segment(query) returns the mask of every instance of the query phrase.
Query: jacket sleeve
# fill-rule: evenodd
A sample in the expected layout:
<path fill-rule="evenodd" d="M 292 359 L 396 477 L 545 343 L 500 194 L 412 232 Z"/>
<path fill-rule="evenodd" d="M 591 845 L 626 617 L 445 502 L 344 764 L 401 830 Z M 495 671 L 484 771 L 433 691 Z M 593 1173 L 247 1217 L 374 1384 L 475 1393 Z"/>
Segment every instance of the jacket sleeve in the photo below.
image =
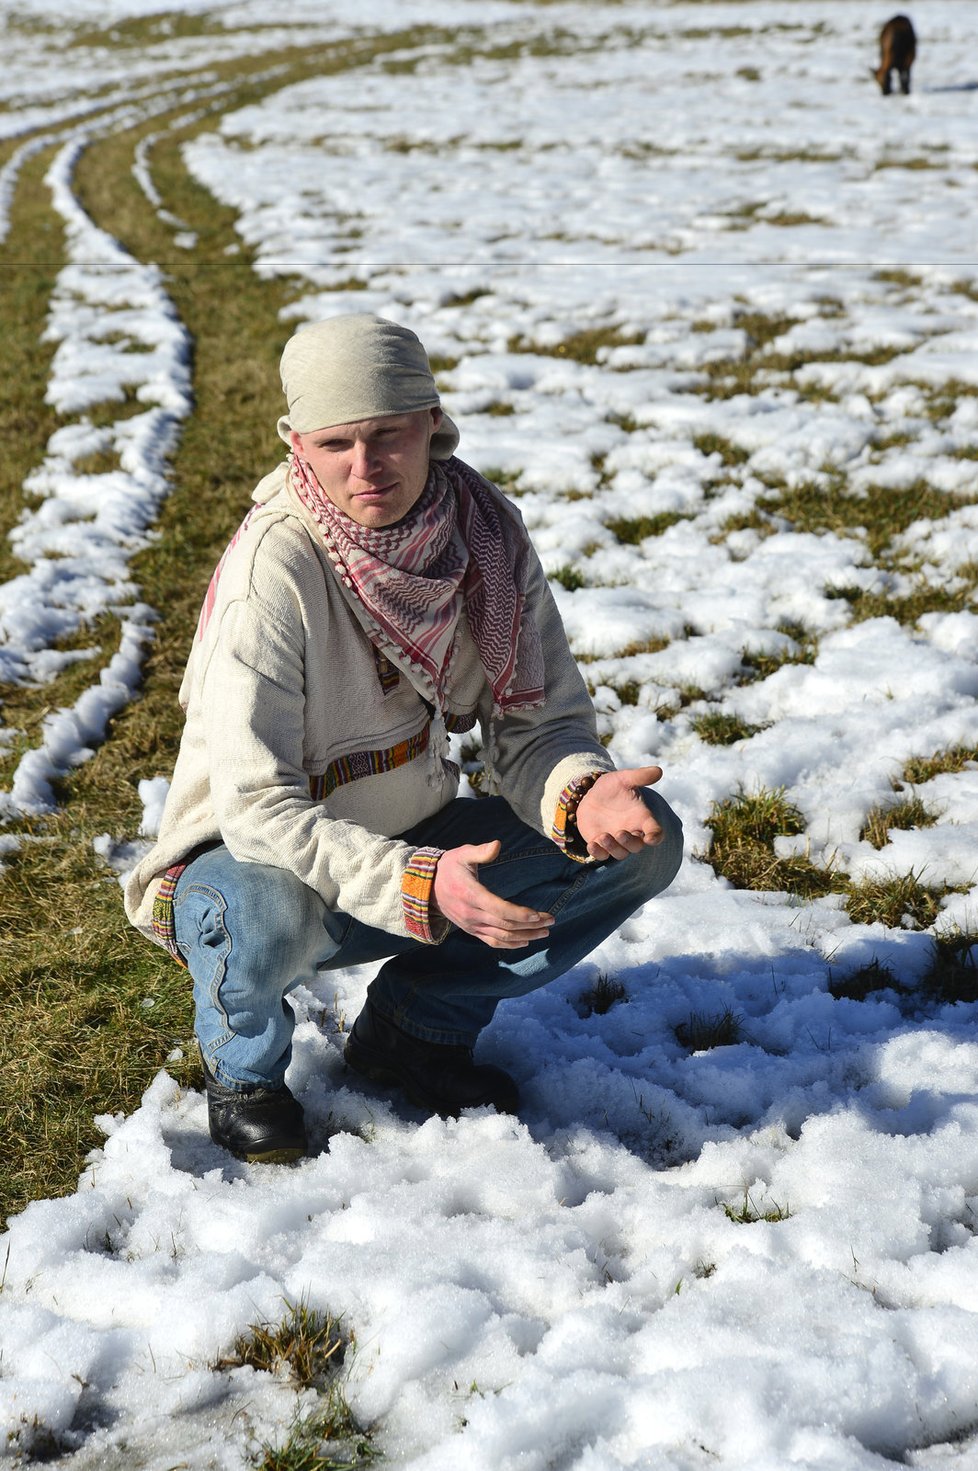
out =
<path fill-rule="evenodd" d="M 304 636 L 301 618 L 280 618 L 250 599 L 231 601 L 225 608 L 197 694 L 206 750 L 211 798 L 223 841 L 236 859 L 290 869 L 331 907 L 348 913 L 362 922 L 400 936 L 438 940 L 442 933 L 429 933 L 417 921 L 418 887 L 414 848 L 397 839 L 382 837 L 352 821 L 330 817 L 312 796 L 303 762 L 304 712 Z"/>
<path fill-rule="evenodd" d="M 582 676 L 568 644 L 564 627 L 538 557 L 531 549 L 529 563 L 530 575 L 525 616 L 535 619 L 541 637 L 545 672 L 545 700 L 542 709 L 515 712 L 501 717 L 483 716 L 488 761 L 495 786 L 524 822 L 560 844 L 568 813 L 576 804 L 575 797 L 586 788 L 587 779 L 614 768 L 614 763 L 598 740 L 594 708 Z"/>

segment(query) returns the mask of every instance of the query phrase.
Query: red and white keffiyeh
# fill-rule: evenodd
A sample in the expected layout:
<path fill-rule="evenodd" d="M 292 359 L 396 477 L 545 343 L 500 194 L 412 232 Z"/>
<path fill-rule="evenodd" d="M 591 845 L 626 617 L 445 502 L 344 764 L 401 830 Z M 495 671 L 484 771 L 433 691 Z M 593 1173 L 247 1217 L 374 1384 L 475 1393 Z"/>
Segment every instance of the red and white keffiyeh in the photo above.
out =
<path fill-rule="evenodd" d="M 434 461 L 419 501 L 401 522 L 386 528 L 364 527 L 342 512 L 323 493 L 309 465 L 294 453 L 290 458 L 290 483 L 319 528 L 338 575 L 366 611 L 371 637 L 382 653 L 394 654 L 423 675 L 441 709 L 462 606 L 491 689 L 495 714 L 540 707 L 544 697 L 543 657 L 539 632 L 526 610 L 527 540 L 519 525 L 498 506 L 481 478 L 460 460 Z"/>

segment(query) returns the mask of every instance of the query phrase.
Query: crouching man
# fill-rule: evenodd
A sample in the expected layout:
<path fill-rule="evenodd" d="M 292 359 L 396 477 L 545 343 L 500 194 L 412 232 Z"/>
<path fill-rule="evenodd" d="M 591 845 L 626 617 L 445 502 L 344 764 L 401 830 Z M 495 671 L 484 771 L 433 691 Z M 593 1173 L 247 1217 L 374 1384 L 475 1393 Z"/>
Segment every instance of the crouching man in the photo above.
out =
<path fill-rule="evenodd" d="M 517 511 L 502 493 L 454 455 L 460 435 L 442 409 L 425 351 L 413 332 L 382 318 L 352 314 L 305 327 L 287 343 L 280 366 L 289 413 L 277 425 L 290 453 L 261 483 L 207 590 L 180 695 L 187 719 L 158 840 L 129 878 L 125 900 L 129 919 L 191 972 L 212 1139 L 241 1160 L 285 1162 L 307 1152 L 302 1110 L 285 1084 L 294 1020 L 288 993 L 324 970 L 383 959 L 344 1049 L 349 1067 L 446 1116 L 480 1104 L 514 1112 L 518 1088 L 504 1070 L 475 1061 L 473 1047 L 502 999 L 531 992 L 568 970 L 674 878 L 682 855 L 680 822 L 657 792 L 658 766 L 617 771 L 597 737 L 593 710 L 546 581 Z M 449 758 L 449 735 L 480 726 L 494 796 L 458 798 L 458 769 Z"/>

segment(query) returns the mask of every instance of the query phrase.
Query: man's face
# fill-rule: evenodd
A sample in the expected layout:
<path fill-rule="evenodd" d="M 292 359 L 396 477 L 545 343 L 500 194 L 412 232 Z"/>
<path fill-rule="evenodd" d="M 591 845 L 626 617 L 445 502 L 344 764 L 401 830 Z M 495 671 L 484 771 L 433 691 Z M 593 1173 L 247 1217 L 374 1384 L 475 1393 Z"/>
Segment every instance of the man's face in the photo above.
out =
<path fill-rule="evenodd" d="M 430 441 L 442 418 L 439 407 L 398 415 L 380 417 L 289 436 L 293 450 L 309 464 L 326 496 L 336 507 L 362 526 L 376 528 L 391 526 L 402 519 L 420 498 L 428 477 Z"/>

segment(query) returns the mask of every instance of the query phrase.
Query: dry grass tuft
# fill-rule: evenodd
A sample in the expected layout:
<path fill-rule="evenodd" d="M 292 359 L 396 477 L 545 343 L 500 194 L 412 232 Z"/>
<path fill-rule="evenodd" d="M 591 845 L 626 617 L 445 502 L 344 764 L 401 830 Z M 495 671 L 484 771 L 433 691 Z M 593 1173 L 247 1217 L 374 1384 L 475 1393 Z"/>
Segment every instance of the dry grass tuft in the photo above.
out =
<path fill-rule="evenodd" d="M 930 780 L 939 775 L 956 773 L 964 769 L 971 763 L 978 763 L 978 745 L 966 747 L 952 747 L 936 753 L 930 757 L 912 757 L 906 764 L 903 771 L 903 781 L 911 785 L 918 785 Z"/>
<path fill-rule="evenodd" d="M 305 1302 L 286 1303 L 286 1314 L 279 1323 L 259 1322 L 238 1340 L 231 1353 L 214 1364 L 217 1370 L 229 1370 L 247 1366 L 258 1372 L 287 1376 L 298 1388 L 316 1390 L 315 1409 L 298 1409 L 283 1446 L 263 1445 L 263 1457 L 256 1471 L 333 1471 L 367 1464 L 377 1458 L 368 1431 L 357 1423 L 339 1381 L 339 1371 L 354 1340 L 343 1336 L 339 1321 L 330 1314 L 311 1309 Z"/>
<path fill-rule="evenodd" d="M 912 872 L 904 875 L 888 875 L 867 877 L 849 885 L 844 906 L 853 923 L 868 925 L 878 923 L 890 928 L 926 929 L 934 923 L 940 911 L 940 902 L 943 892 L 921 885 L 918 875 Z"/>
<path fill-rule="evenodd" d="M 339 1321 L 329 1314 L 310 1308 L 305 1301 L 287 1302 L 285 1315 L 279 1323 L 259 1322 L 237 1340 L 230 1354 L 217 1362 L 215 1368 L 224 1369 L 248 1366 L 260 1372 L 286 1374 L 302 1388 L 322 1387 L 343 1363 L 348 1341 L 342 1335 Z"/>
<path fill-rule="evenodd" d="M 604 1015 L 617 1003 L 627 999 L 627 993 L 623 984 L 618 980 L 603 973 L 598 975 L 593 985 L 579 997 L 578 1006 L 579 1014 L 585 1018 L 594 1014 Z"/>
<path fill-rule="evenodd" d="M 617 518 L 609 520 L 605 524 L 619 542 L 628 545 L 638 545 L 648 538 L 659 536 L 672 526 L 687 518 L 678 512 L 662 512 L 658 514 L 633 518 Z"/>
<path fill-rule="evenodd" d="M 937 823 L 938 817 L 918 796 L 913 796 L 889 805 L 877 805 L 869 811 L 860 833 L 860 838 L 869 841 L 878 851 L 888 845 L 890 830 L 908 830 L 933 826 Z"/>
<path fill-rule="evenodd" d="M 956 932 L 934 937 L 932 960 L 921 984 L 925 994 L 942 1003 L 978 1003 L 978 935 L 972 933 Z"/>
<path fill-rule="evenodd" d="M 765 727 L 750 724 L 734 714 L 717 710 L 711 710 L 691 718 L 691 726 L 700 739 L 709 744 L 720 745 L 730 745 L 740 740 L 747 740 Z"/>
<path fill-rule="evenodd" d="M 718 1014 L 692 1013 L 688 1019 L 675 1027 L 674 1034 L 681 1046 L 691 1053 L 706 1051 L 721 1047 L 734 1046 L 747 1040 L 742 1019 L 728 1007 Z"/>
<path fill-rule="evenodd" d="M 724 1214 L 729 1221 L 740 1224 L 752 1224 L 761 1221 L 772 1223 L 784 1221 L 790 1217 L 791 1212 L 787 1205 L 782 1206 L 774 1202 L 765 1207 L 758 1207 L 754 1202 L 748 1190 L 745 1189 L 742 1202 L 736 1206 L 726 1202 L 721 1203 Z"/>
<path fill-rule="evenodd" d="M 888 966 L 875 958 L 856 970 L 844 976 L 832 978 L 829 983 L 829 991 L 834 997 L 848 999 L 861 1002 L 866 1000 L 869 996 L 883 990 L 892 989 L 903 990 Z"/>

